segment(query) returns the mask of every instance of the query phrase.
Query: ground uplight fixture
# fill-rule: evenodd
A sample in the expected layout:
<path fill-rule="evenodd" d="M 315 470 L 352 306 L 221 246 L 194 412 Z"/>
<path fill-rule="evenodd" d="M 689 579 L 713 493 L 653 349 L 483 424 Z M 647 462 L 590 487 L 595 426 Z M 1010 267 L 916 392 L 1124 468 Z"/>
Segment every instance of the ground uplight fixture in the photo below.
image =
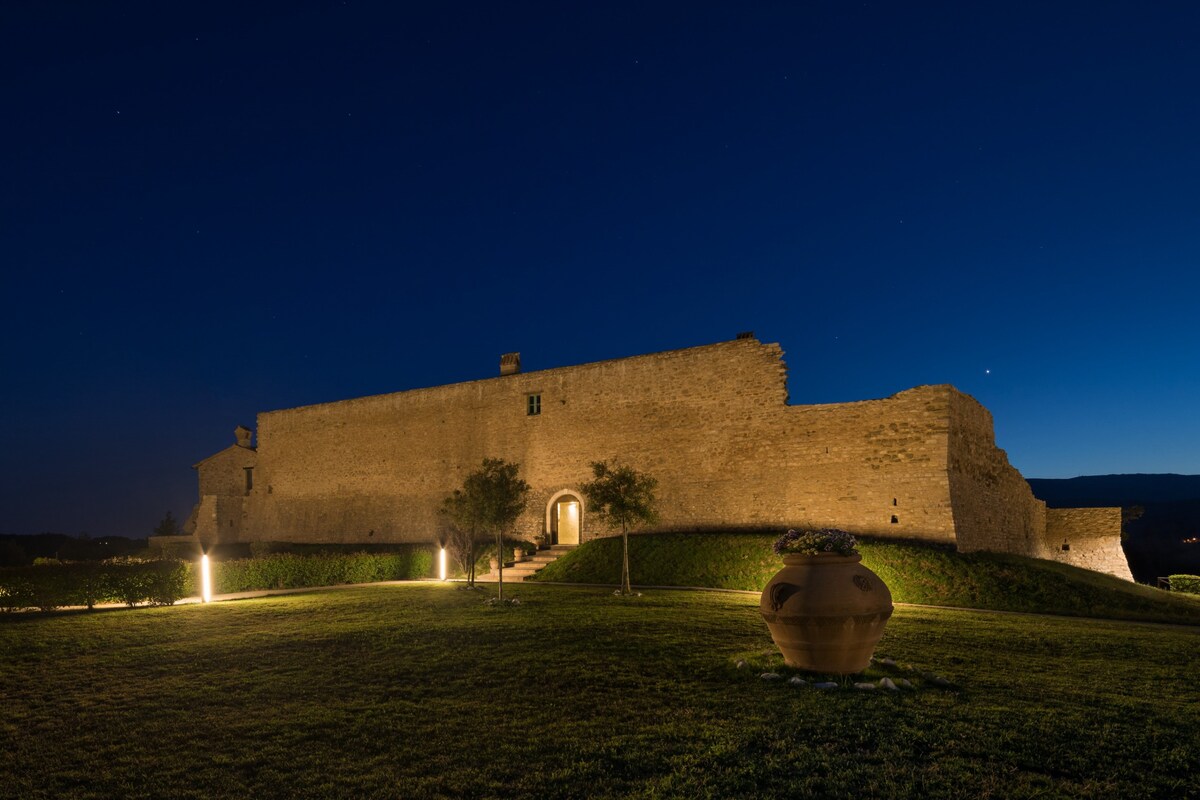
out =
<path fill-rule="evenodd" d="M 212 590 L 210 560 L 208 554 L 204 553 L 201 559 L 201 594 L 203 603 L 210 603 L 212 600 Z"/>

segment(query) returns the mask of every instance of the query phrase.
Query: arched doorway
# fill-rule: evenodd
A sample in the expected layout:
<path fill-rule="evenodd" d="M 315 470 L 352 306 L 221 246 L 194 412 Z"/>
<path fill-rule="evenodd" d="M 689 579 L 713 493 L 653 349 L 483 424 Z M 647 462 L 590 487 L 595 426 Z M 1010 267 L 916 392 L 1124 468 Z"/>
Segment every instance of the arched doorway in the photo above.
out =
<path fill-rule="evenodd" d="M 564 490 L 555 494 L 547 504 L 546 515 L 546 529 L 549 535 L 551 544 L 566 545 L 580 545 L 583 525 L 584 504 L 579 494 L 571 490 Z"/>

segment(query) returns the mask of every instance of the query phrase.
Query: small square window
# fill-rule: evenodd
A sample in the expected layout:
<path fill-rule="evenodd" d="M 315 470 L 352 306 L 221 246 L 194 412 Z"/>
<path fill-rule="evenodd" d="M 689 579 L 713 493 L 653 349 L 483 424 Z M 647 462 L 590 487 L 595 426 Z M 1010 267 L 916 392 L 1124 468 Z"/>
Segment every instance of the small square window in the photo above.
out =
<path fill-rule="evenodd" d="M 541 414 L 541 394 L 531 394 L 527 396 L 527 415 L 532 416 Z"/>
<path fill-rule="evenodd" d="M 898 516 L 892 514 L 891 519 L 891 524 L 898 524 Z"/>
<path fill-rule="evenodd" d="M 1061 551 L 1066 552 L 1070 550 L 1070 544 L 1065 542 L 1061 545 Z"/>

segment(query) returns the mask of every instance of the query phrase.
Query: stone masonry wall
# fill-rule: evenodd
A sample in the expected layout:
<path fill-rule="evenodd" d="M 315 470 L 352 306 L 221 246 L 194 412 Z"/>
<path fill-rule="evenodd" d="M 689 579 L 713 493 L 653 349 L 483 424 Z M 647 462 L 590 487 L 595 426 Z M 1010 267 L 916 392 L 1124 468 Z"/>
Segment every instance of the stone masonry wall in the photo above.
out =
<path fill-rule="evenodd" d="M 859 534 L 951 542 L 956 538 L 945 467 L 948 430 L 947 407 L 953 390 L 946 386 L 923 386 L 884 399 L 837 404 L 789 407 L 764 459 L 771 474 L 777 476 L 784 505 L 778 516 L 792 523 L 841 527 Z"/>
<path fill-rule="evenodd" d="M 954 392 L 950 406 L 951 434 L 949 441 L 949 482 L 954 514 L 958 548 L 964 552 L 984 550 L 1038 557 L 1047 557 L 1044 535 L 1046 514 L 1045 504 L 1034 497 L 1026 481 L 1008 462 L 1006 453 L 995 445 L 992 417 L 988 411 L 970 396 Z"/>
<path fill-rule="evenodd" d="M 200 501 L 192 513 L 185 528 L 185 532 L 195 534 L 203 543 L 238 540 L 245 524 L 246 468 L 256 468 L 258 453 L 252 448 L 234 444 L 195 465 L 198 475 Z"/>
<path fill-rule="evenodd" d="M 1120 507 L 1098 507 L 1094 508 L 1060 508 L 1047 510 L 1046 540 L 1050 557 L 1061 562 L 1088 569 L 1110 574 L 1129 580 L 1133 580 L 1121 542 L 1122 513 Z M 1064 545 L 1068 546 L 1069 550 L 1063 550 Z"/>
<path fill-rule="evenodd" d="M 242 496 L 246 494 L 245 481 L 245 468 L 254 468 L 257 463 L 257 453 L 253 448 L 232 445 L 195 465 L 198 475 L 200 495 Z"/>
<path fill-rule="evenodd" d="M 203 495 L 194 512 L 194 528 L 190 531 L 204 544 L 242 540 L 246 525 L 246 498 L 242 496 L 218 495 Z"/>
<path fill-rule="evenodd" d="M 530 540 L 547 528 L 548 502 L 563 491 L 578 494 L 593 461 L 618 459 L 659 479 L 660 530 L 715 530 L 834 526 L 862 534 L 958 543 L 960 550 L 994 550 L 1038 557 L 1058 557 L 1046 541 L 1047 510 L 995 444 L 990 413 L 972 398 L 946 385 L 916 387 L 885 399 L 822 405 L 788 406 L 786 372 L 779 345 L 740 339 L 705 346 L 264 413 L 258 416 L 257 450 L 234 446 L 198 464 L 201 491 L 195 532 L 207 541 L 430 542 L 444 532 L 440 501 L 488 456 L 517 462 L 533 491 L 516 533 Z M 582 507 L 581 542 L 612 533 L 591 522 L 586 504 Z M 526 414 L 529 395 L 541 396 L 541 414 Z M 255 466 L 253 490 L 245 494 L 245 466 Z"/>
<path fill-rule="evenodd" d="M 516 461 L 533 489 L 529 510 L 519 523 L 519 533 L 530 538 L 545 528 L 546 504 L 556 492 L 576 489 L 590 477 L 589 462 L 616 458 L 658 477 L 662 531 L 838 524 L 860 533 L 954 540 L 945 465 L 949 387 L 921 387 L 884 400 L 814 406 L 789 406 L 781 348 L 752 339 L 261 414 L 258 426 L 259 465 L 241 539 L 275 538 L 299 541 L 430 541 L 440 529 L 439 501 L 487 456 Z M 582 540 L 608 533 L 590 522 L 583 507 Z M 525 398 L 534 393 L 542 395 L 542 414 L 528 417 Z"/>

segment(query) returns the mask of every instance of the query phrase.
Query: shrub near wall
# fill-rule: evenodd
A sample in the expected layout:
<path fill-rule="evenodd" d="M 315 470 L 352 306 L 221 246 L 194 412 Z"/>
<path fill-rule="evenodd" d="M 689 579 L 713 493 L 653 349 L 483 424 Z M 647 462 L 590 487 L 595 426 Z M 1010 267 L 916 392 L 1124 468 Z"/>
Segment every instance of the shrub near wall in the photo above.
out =
<path fill-rule="evenodd" d="M 376 553 L 322 553 L 302 555 L 289 553 L 280 553 L 248 558 L 212 562 L 213 592 L 219 594 L 278 588 L 300 588 L 355 583 L 364 583 L 393 580 L 413 580 L 431 577 L 433 554 L 427 547 L 414 547 L 394 552 Z M 191 565 L 192 574 L 198 573 L 198 567 Z"/>
<path fill-rule="evenodd" d="M 1192 594 L 1200 594 L 1200 576 L 1179 574 L 1169 576 L 1169 585 L 1172 592 L 1182 592 Z"/>

